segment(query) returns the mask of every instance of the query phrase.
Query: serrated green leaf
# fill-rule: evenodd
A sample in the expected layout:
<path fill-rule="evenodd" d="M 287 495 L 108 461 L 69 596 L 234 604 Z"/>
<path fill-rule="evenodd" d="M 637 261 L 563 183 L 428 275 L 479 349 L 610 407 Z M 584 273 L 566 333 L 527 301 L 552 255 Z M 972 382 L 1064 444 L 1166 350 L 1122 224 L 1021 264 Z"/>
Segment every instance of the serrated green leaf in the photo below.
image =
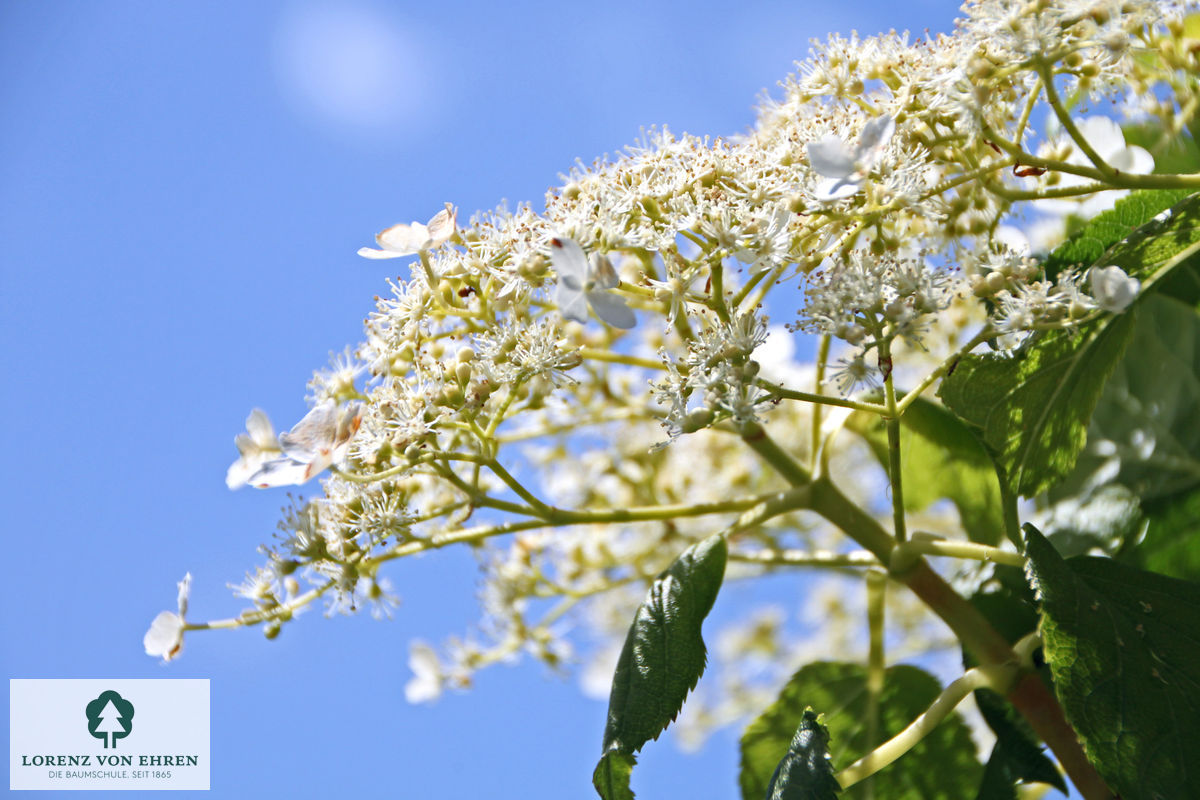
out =
<path fill-rule="evenodd" d="M 1064 560 L 1033 526 L 1025 525 L 1026 554 L 1030 562 L 1030 580 L 1041 601 L 1043 648 L 1054 677 L 1056 692 L 1069 721 L 1079 735 L 1087 756 L 1110 787 L 1125 800 L 1159 800 L 1200 797 L 1200 626 L 1200 584 L 1165 577 L 1103 558 L 1081 557 Z"/>
<path fill-rule="evenodd" d="M 1069 473 L 1086 441 L 1087 422 L 1112 368 L 1123 353 L 1132 324 L 1132 314 L 1126 313 L 1088 323 L 1072 336 L 1057 330 L 1033 337 L 1013 355 L 992 354 L 963 356 L 953 373 L 943 381 L 938 395 L 955 414 L 980 428 L 985 442 L 996 452 L 1011 492 L 1029 497 L 1049 487 Z"/>
<path fill-rule="evenodd" d="M 1105 252 L 1095 266 L 1117 264 L 1143 283 L 1143 293 L 1124 314 L 1107 314 L 1073 331 L 1053 330 L 1032 335 L 1014 354 L 973 354 L 963 357 L 939 388 L 939 395 L 950 411 L 981 429 L 984 442 L 995 452 L 1010 491 L 1028 497 L 1050 488 L 1071 472 L 1086 441 L 1087 425 L 1108 377 L 1122 355 L 1131 336 L 1135 310 L 1182 265 L 1187 264 L 1200 249 L 1200 195 L 1193 195 L 1135 230 L 1130 236 Z M 1126 199 L 1128 203 L 1143 197 L 1144 192 Z"/>
<path fill-rule="evenodd" d="M 635 800 L 635 796 L 630 786 L 631 775 L 633 767 L 636 763 L 636 757 L 632 754 L 613 749 L 605 752 L 597 765 L 593 775 L 593 784 L 602 800 Z"/>
<path fill-rule="evenodd" d="M 990 456 L 971 430 L 967 426 L 939 404 L 919 397 L 902 415 L 900 440 L 904 505 L 907 511 L 921 511 L 942 498 L 951 500 L 958 511 L 964 530 L 971 541 L 992 545 L 998 545 L 1004 534 L 1000 488 Z M 848 419 L 846 427 L 862 435 L 883 467 L 887 469 L 889 462 L 886 428 L 881 417 L 865 412 L 855 412 Z"/>
<path fill-rule="evenodd" d="M 615 748 L 627 753 L 637 752 L 648 740 L 656 738 L 675 717 L 705 668 L 706 650 L 701 634 L 702 623 L 712 607 L 723 580 L 727 556 L 727 544 L 718 534 L 688 548 L 652 584 L 630 628 L 614 674 L 603 744 L 604 752 Z"/>
<path fill-rule="evenodd" d="M 779 762 L 771 778 L 766 795 L 767 800 L 835 800 L 841 788 L 834 776 L 832 766 L 828 758 L 829 732 L 811 709 L 806 709 L 785 756 Z"/>
<path fill-rule="evenodd" d="M 773 771 L 788 749 L 796 722 L 807 707 L 823 708 L 825 724 L 836 733 L 829 745 L 834 768 L 840 770 L 903 729 L 927 708 L 942 690 L 938 680 L 919 668 L 901 664 L 887 669 L 880 699 L 880 740 L 867 745 L 868 697 L 865 666 L 851 663 L 819 662 L 805 666 L 793 675 L 775 702 L 748 726 L 741 739 L 741 764 L 739 783 L 743 800 L 760 800 L 765 794 Z M 872 777 L 876 797 L 892 800 L 958 800 L 973 795 L 983 771 L 968 729 L 957 714 L 953 714 L 900 759 Z M 846 800 L 859 800 L 868 796 L 865 782 L 847 788 L 841 796 Z"/>
<path fill-rule="evenodd" d="M 1113 208 L 1098 215 L 1051 253 L 1042 264 L 1049 280 L 1054 281 L 1063 270 L 1073 266 L 1085 267 L 1095 263 L 1109 247 L 1127 238 L 1137 229 L 1153 220 L 1155 216 L 1179 203 L 1190 195 L 1188 190 L 1155 190 L 1135 192 L 1118 201 Z"/>
<path fill-rule="evenodd" d="M 986 764 L 979 791 L 975 800 L 1017 800 L 1018 796 L 1015 787 L 1016 780 L 1009 770 L 1007 763 L 1003 755 L 1001 746 L 998 742 L 994 747 Z"/>
<path fill-rule="evenodd" d="M 975 694 L 976 703 L 985 721 L 997 737 L 997 743 L 990 756 L 988 770 L 994 760 L 1010 783 L 1022 782 L 1029 783 L 1036 782 L 1045 783 L 1055 787 L 1066 795 L 1067 791 L 1065 780 L 1038 742 L 1025 720 L 998 693 L 988 690 L 978 690 Z M 987 774 L 983 783 L 987 784 Z"/>

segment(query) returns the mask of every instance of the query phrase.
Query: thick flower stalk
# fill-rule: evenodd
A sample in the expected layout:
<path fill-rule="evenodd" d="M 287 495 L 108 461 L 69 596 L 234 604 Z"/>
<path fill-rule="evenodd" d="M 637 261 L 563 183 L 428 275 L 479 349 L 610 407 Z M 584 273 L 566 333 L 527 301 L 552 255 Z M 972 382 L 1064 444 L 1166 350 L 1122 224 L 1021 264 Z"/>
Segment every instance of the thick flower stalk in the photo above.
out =
<path fill-rule="evenodd" d="M 1184 131 L 1200 106 L 1196 42 L 1185 37 L 1181 3 L 1094 0 L 981 1 L 968 3 L 955 34 L 911 41 L 906 35 L 828 39 L 760 110 L 754 132 L 732 141 L 656 131 L 615 159 L 576 169 L 536 213 L 530 206 L 475 215 L 460 228 L 451 205 L 430 220 L 383 231 L 369 259 L 417 254 L 409 277 L 377 301 L 353 358 L 313 377 L 313 413 L 278 438 L 261 411 L 251 414 L 229 485 L 309 484 L 316 496 L 297 502 L 259 566 L 236 590 L 251 606 L 235 618 L 203 624 L 172 612 L 156 621 L 146 651 L 169 659 L 178 653 L 184 631 L 261 624 L 272 637 L 304 607 L 323 600 L 331 611 L 388 610 L 387 562 L 459 543 L 477 547 L 485 572 L 482 625 L 438 652 L 421 642 L 414 649 L 410 700 L 432 700 L 443 688 L 467 686 L 474 670 L 525 651 L 554 665 L 574 658 L 572 626 L 620 637 L 647 584 L 685 548 L 718 531 L 728 537 L 736 579 L 804 566 L 861 582 L 864 566 L 885 566 L 914 593 L 891 592 L 889 623 L 911 633 L 912 651 L 961 642 L 982 662 L 1012 658 L 1008 645 L 921 558 L 926 555 L 1019 564 L 1015 551 L 966 543 L 953 513 L 905 509 L 898 422 L 979 346 L 1009 351 L 1037 332 L 1075 328 L 1127 309 L 1142 287 L 1118 265 L 1050 274 L 1000 230 L 1035 200 L 1079 201 L 1070 213 L 1094 213 L 1088 199 L 1141 188 L 1200 188 L 1200 176 L 1151 174 L 1150 153 L 1128 151 L 1105 123 L 1078 117 L 1078 106 L 1121 92 L 1125 113 L 1153 115 L 1166 142 Z M 730 665 L 725 690 L 705 699 L 710 723 L 733 719 L 761 705 L 762 694 Z M 798 639 L 759 608 L 754 647 L 771 656 L 811 652 L 813 637 Z M 884 420 L 889 460 L 883 470 L 850 431 L 863 419 Z M 821 633 L 853 642 L 844 610 L 814 615 Z M 799 334 L 814 334 L 816 357 L 803 365 L 789 355 Z M 1052 719 L 1037 730 L 1051 745 L 1071 749 Z M 1084 783 L 1088 772 L 1065 750 L 1058 757 Z M 725 648 L 733 661 L 748 652 L 744 644 Z M 779 657 L 775 680 L 796 663 Z M 1035 127 L 1045 112 L 1055 121 L 1051 129 Z M 964 545 L 940 547 L 933 534 Z"/>

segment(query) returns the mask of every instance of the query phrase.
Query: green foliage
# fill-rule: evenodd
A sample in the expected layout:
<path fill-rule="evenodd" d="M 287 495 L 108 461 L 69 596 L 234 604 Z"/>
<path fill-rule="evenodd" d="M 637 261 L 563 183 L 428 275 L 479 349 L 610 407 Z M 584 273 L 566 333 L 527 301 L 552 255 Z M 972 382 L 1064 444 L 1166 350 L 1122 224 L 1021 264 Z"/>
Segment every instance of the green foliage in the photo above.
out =
<path fill-rule="evenodd" d="M 635 796 L 630 786 L 632 770 L 637 761 L 634 754 L 613 749 L 605 752 L 597 765 L 593 775 L 593 784 L 601 798 L 605 800 L 634 800 Z"/>
<path fill-rule="evenodd" d="M 1108 377 L 1123 354 L 1132 335 L 1135 312 L 1157 284 L 1169 281 L 1174 271 L 1200 250 L 1200 196 L 1192 196 L 1175 206 L 1165 219 L 1153 218 L 1106 252 L 1096 265 L 1117 264 L 1143 282 L 1144 292 L 1125 314 L 1105 314 L 1073 331 L 1049 330 L 1033 335 L 1012 355 L 974 354 L 964 356 L 939 388 L 939 395 L 951 411 L 982 430 L 983 439 L 995 454 L 1010 491 L 1028 497 L 1050 488 L 1071 472 L 1086 441 L 1088 423 Z M 1078 246 L 1084 239 L 1102 246 L 1119 230 L 1125 230 L 1173 195 L 1169 193 L 1137 193 L 1118 209 L 1121 225 L 1099 218 L 1055 253 Z"/>
<path fill-rule="evenodd" d="M 976 703 L 985 721 L 998 738 L 988 760 L 977 800 L 1009 800 L 1016 797 L 1014 785 L 1018 782 L 1038 782 L 1050 784 L 1066 793 L 1066 786 L 1062 776 L 1044 752 L 1028 724 L 1000 694 L 986 688 L 974 691 Z M 1008 642 L 1013 643 L 1037 629 L 1038 617 L 1034 597 L 1021 570 L 1015 567 L 998 565 L 993 568 L 993 576 L 982 589 L 970 598 L 971 603 Z M 963 652 L 964 667 L 977 666 L 977 661 L 964 647 Z M 1043 668 L 1045 678 L 1049 679 L 1048 669 Z"/>
<path fill-rule="evenodd" d="M 1188 174 L 1200 172 L 1200 148 L 1191 132 L 1175 136 L 1165 136 L 1161 124 L 1145 122 L 1121 126 L 1128 145 L 1141 146 L 1151 153 L 1155 161 L 1154 174 Z"/>
<path fill-rule="evenodd" d="M 1195 409 L 1200 406 L 1200 317 L 1186 303 L 1161 293 L 1151 294 L 1140 303 L 1129 348 L 1105 386 L 1088 428 L 1089 447 L 1082 453 L 1075 469 L 1051 497 L 1074 497 L 1106 482 L 1120 483 L 1146 503 L 1200 486 L 1200 427 L 1194 424 Z"/>
<path fill-rule="evenodd" d="M 723 580 L 728 548 L 723 537 L 717 534 L 686 549 L 652 584 L 632 623 L 614 673 L 603 745 L 603 754 L 594 777 L 595 786 L 605 800 L 625 798 L 635 754 L 649 739 L 655 739 L 675 717 L 706 666 L 706 650 L 701 634 L 702 623 L 711 609 Z"/>
<path fill-rule="evenodd" d="M 921 511 L 942 498 L 951 500 L 958 511 L 964 530 L 971 541 L 992 545 L 998 544 L 1004 535 L 1004 527 L 999 484 L 989 455 L 971 430 L 942 406 L 930 400 L 919 398 L 905 412 L 901 419 L 901 474 L 906 511 Z M 874 414 L 856 412 L 848 418 L 847 427 L 863 436 L 875 456 L 886 470 L 889 462 L 886 427 L 882 419 Z"/>
<path fill-rule="evenodd" d="M 1108 248 L 1132 235 L 1135 230 L 1148 223 L 1158 214 L 1187 198 L 1190 193 L 1186 190 L 1158 190 L 1136 192 L 1118 201 L 1113 208 L 1098 215 L 1051 253 L 1042 264 L 1048 279 L 1053 280 L 1064 270 L 1070 267 L 1088 266 L 1098 261 Z"/>
<path fill-rule="evenodd" d="M 1124 800 L 1154 800 L 1200 796 L 1200 774 L 1195 753 L 1200 752 L 1200 585 L 1139 570 L 1109 559 L 1082 556 L 1065 561 L 1033 526 L 1024 526 L 1032 583 L 1040 598 L 1045 656 L 1054 676 L 1057 695 L 1088 756 L 1101 775 Z"/>
<path fill-rule="evenodd" d="M 924 671 L 904 664 L 887 669 L 880 701 L 879 741 L 868 743 L 868 697 L 866 668 L 858 663 L 818 662 L 803 667 L 793 675 L 775 702 L 748 726 L 741 739 L 741 768 L 739 780 L 743 800 L 757 800 L 765 796 L 774 769 L 788 751 L 796 722 L 809 706 L 825 709 L 825 722 L 836 734 L 830 746 L 833 766 L 839 771 L 902 730 L 927 708 L 942 690 L 938 680 Z M 982 772 L 969 731 L 957 714 L 952 714 L 902 758 L 872 777 L 877 797 L 892 800 L 960 800 L 974 793 Z M 843 798 L 866 798 L 866 782 L 845 789 Z"/>
<path fill-rule="evenodd" d="M 833 774 L 833 769 L 828 757 L 829 733 L 818 716 L 810 709 L 806 709 L 786 754 L 779 763 L 771 778 L 766 795 L 767 800 L 834 800 L 841 788 Z"/>
<path fill-rule="evenodd" d="M 990 755 L 980 789 L 979 800 L 992 797 L 1015 797 L 1014 786 L 1017 782 L 1040 782 L 1056 787 L 1065 794 L 1067 790 L 1064 778 L 1043 750 L 1027 724 L 1000 695 L 990 690 L 979 690 L 974 693 L 977 704 L 984 719 L 997 737 L 997 742 Z"/>
<path fill-rule="evenodd" d="M 1176 498 L 1168 503 L 1160 503 L 1147 515 L 1144 537 L 1124 559 L 1135 566 L 1177 578 L 1200 582 L 1200 491 L 1194 491 Z"/>
<path fill-rule="evenodd" d="M 953 412 L 982 430 L 984 441 L 995 451 L 1011 492 L 1029 497 L 1051 486 L 1069 472 L 1086 441 L 1087 423 L 1108 375 L 1125 349 L 1133 317 L 1126 314 L 1099 319 L 1070 334 L 1056 330 L 1032 337 L 1012 356 L 993 354 L 964 356 L 953 373 L 943 383 L 938 394 Z"/>

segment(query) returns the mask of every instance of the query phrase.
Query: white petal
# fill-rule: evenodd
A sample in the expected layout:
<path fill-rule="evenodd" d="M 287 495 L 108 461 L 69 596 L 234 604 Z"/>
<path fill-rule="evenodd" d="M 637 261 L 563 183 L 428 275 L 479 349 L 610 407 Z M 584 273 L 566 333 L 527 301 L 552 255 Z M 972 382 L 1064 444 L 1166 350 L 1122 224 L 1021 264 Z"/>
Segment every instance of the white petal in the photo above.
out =
<path fill-rule="evenodd" d="M 314 473 L 310 473 L 311 461 L 299 461 L 285 457 L 281 457 L 264 462 L 257 471 L 247 479 L 246 483 L 260 489 L 289 485 L 299 485 L 305 483 Z"/>
<path fill-rule="evenodd" d="M 178 656 L 182 649 L 184 620 L 177 614 L 169 611 L 164 611 L 156 616 L 144 637 L 143 643 L 147 655 L 163 658 L 164 661 L 169 661 Z"/>
<path fill-rule="evenodd" d="M 1149 174 L 1153 171 L 1155 164 L 1153 156 L 1141 146 L 1129 146 L 1121 149 L 1109 159 L 1109 164 L 1115 169 L 1128 174 Z"/>
<path fill-rule="evenodd" d="M 616 328 L 625 329 L 632 329 L 636 324 L 636 316 L 623 299 L 607 291 L 601 290 L 596 290 L 586 293 L 587 301 L 592 309 L 601 320 Z"/>
<path fill-rule="evenodd" d="M 1075 120 L 1078 129 L 1090 146 L 1103 158 L 1108 159 L 1116 152 L 1125 147 L 1125 140 L 1124 135 L 1117 123 L 1110 118 L 1102 116 L 1092 116 L 1082 119 Z"/>
<path fill-rule="evenodd" d="M 362 247 L 356 252 L 359 256 L 371 259 L 389 259 L 403 257 L 405 253 L 375 249 L 366 247 Z"/>
<path fill-rule="evenodd" d="M 895 122 L 889 115 L 883 115 L 868 122 L 864 127 L 861 133 L 855 154 L 859 169 L 865 172 L 877 161 L 895 131 Z"/>
<path fill-rule="evenodd" d="M 559 278 L 560 282 L 565 278 L 573 279 L 576 286 L 582 287 L 588 277 L 588 262 L 583 250 L 578 243 L 568 237 L 555 237 L 550 239 L 550 252 L 551 264 Z"/>
<path fill-rule="evenodd" d="M 617 287 L 621 281 L 609 258 L 605 254 L 594 253 L 590 258 L 591 272 L 591 277 L 596 287 L 602 289 L 612 289 Z"/>
<path fill-rule="evenodd" d="M 340 460 L 340 453 L 344 453 L 360 427 L 363 417 L 363 409 L 361 404 L 357 402 L 350 402 L 341 407 L 338 415 L 333 442 L 335 454 L 335 460 Z"/>
<path fill-rule="evenodd" d="M 273 427 L 266 413 L 262 409 L 254 408 L 246 419 L 246 428 L 253 441 L 262 448 L 277 446 L 277 441 Z"/>
<path fill-rule="evenodd" d="M 336 436 L 338 420 L 338 407 L 331 398 L 312 408 L 289 432 L 280 435 L 279 440 L 282 451 L 287 456 L 298 461 L 310 461 L 318 452 L 331 450 Z"/>
<path fill-rule="evenodd" d="M 449 203 L 445 203 L 445 208 L 432 217 L 427 224 L 427 231 L 429 238 L 428 247 L 432 248 L 440 245 L 453 236 L 456 229 L 456 218 L 457 210 Z"/>
<path fill-rule="evenodd" d="M 819 141 L 807 143 L 806 148 L 810 164 L 813 170 L 824 177 L 835 178 L 844 178 L 852 174 L 855 170 L 855 161 L 854 154 L 842 139 L 832 134 L 828 134 Z"/>
<path fill-rule="evenodd" d="M 414 642 L 410 647 L 409 666 L 413 673 L 413 678 L 406 683 L 405 690 L 406 700 L 411 703 L 429 702 L 437 699 L 442 692 L 441 667 L 436 654 L 431 647 L 422 642 Z"/>
<path fill-rule="evenodd" d="M 586 297 L 582 291 L 560 283 L 556 292 L 555 302 L 558 307 L 560 313 L 564 318 L 584 324 L 588 322 L 588 305 Z"/>
<path fill-rule="evenodd" d="M 180 617 L 186 617 L 190 592 L 191 576 L 189 571 L 178 584 L 178 592 L 177 601 Z"/>
<path fill-rule="evenodd" d="M 1140 290 L 1140 281 L 1127 275 L 1119 266 L 1113 265 L 1107 267 L 1091 269 L 1089 278 L 1093 296 L 1102 309 L 1116 314 L 1125 310 L 1137 296 Z"/>
<path fill-rule="evenodd" d="M 250 477 L 258 471 L 262 465 L 261 461 L 257 460 L 253 462 L 243 458 L 236 461 L 228 468 L 226 478 L 227 488 L 234 490 L 246 485 Z"/>
<path fill-rule="evenodd" d="M 376 241 L 383 249 L 403 255 L 411 255 L 428 246 L 429 240 L 429 232 L 425 225 L 418 222 L 414 222 L 410 224 L 397 224 L 383 231 L 376 236 Z"/>
<path fill-rule="evenodd" d="M 820 182 L 814 191 L 817 199 L 823 202 L 828 202 L 848 198 L 858 193 L 861 188 L 861 181 L 856 181 L 845 178 L 829 178 Z"/>

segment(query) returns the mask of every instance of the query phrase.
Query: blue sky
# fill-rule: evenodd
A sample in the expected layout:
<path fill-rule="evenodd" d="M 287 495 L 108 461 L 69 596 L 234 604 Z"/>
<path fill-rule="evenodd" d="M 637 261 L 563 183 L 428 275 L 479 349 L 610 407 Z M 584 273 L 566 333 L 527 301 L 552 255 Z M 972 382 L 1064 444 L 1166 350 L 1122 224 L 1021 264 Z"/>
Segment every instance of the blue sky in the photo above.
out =
<path fill-rule="evenodd" d="M 225 587 L 254 565 L 286 499 L 280 492 L 227 491 L 223 479 L 248 410 L 259 405 L 283 428 L 304 414 L 305 382 L 332 352 L 354 343 L 391 266 L 354 255 L 383 226 L 428 216 L 449 200 L 464 212 L 540 198 L 577 157 L 586 161 L 634 141 L 643 125 L 725 136 L 752 124 L 754 100 L 806 54 L 808 38 L 834 31 L 950 30 L 956 2 L 777 2 L 568 5 L 530 3 L 148 2 L 9 2 L 0 6 L 0 316 L 3 368 L 13 379 L 1 397 L 9 446 L 3 481 L 8 577 L 0 583 L 0 661 L 8 678 L 199 677 L 212 679 L 212 797 L 588 797 L 606 709 L 536 663 L 485 671 L 472 692 L 414 708 L 403 701 L 409 639 L 439 640 L 475 620 L 474 563 L 466 553 L 445 552 L 387 570 L 404 602 L 390 621 L 309 614 L 270 643 L 257 630 L 195 635 L 181 660 L 165 667 L 143 654 L 140 640 L 151 618 L 172 603 L 177 579 L 191 570 L 195 619 L 232 616 L 241 606 Z M 680 756 L 669 735 L 646 749 L 634 780 L 641 797 L 735 797 L 735 732 L 727 732 L 695 757 Z"/>

